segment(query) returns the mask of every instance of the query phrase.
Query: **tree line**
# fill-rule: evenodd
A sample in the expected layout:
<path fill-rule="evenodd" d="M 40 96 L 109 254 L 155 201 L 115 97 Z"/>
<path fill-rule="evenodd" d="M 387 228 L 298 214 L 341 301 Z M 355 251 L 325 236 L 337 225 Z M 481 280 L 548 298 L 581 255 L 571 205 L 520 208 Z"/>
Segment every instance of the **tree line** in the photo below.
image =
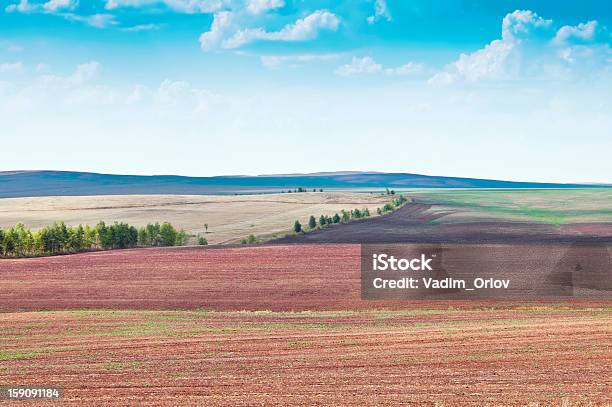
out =
<path fill-rule="evenodd" d="M 337 213 L 332 216 L 321 215 L 318 220 L 318 223 L 316 217 L 311 215 L 308 222 L 308 230 L 310 231 L 319 227 L 323 228 L 333 224 L 342 223 L 346 223 L 353 219 L 358 219 L 371 216 L 368 208 L 363 209 L 356 209 L 349 211 L 341 210 L 341 215 Z M 381 208 L 377 208 L 377 214 L 381 215 L 395 211 L 409 201 L 404 195 L 400 195 L 388 203 L 387 203 Z M 305 231 L 303 226 L 297 219 L 293 226 L 293 233 L 301 233 Z M 394 191 L 386 193 L 389 195 L 395 195 Z"/>
<path fill-rule="evenodd" d="M 93 227 L 80 225 L 72 227 L 67 225 L 63 222 L 57 222 L 33 232 L 21 223 L 6 230 L 0 229 L 0 257 L 28 257 L 75 253 L 93 250 L 102 250 L 157 246 L 177 246 L 186 244 L 188 236 L 183 230 L 178 230 L 169 223 L 150 223 L 139 229 L 126 223 L 118 222 L 110 225 L 100 222 Z"/>

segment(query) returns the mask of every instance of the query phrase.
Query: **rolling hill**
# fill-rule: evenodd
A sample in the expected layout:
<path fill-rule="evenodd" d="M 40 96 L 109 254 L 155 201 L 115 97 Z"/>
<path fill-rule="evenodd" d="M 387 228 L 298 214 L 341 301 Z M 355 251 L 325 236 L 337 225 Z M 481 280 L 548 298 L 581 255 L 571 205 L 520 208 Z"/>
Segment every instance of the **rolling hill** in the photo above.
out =
<path fill-rule="evenodd" d="M 195 177 L 168 175 L 141 176 L 137 175 L 117 175 L 81 172 L 57 171 L 0 171 L 0 197 L 65 196 L 90 195 L 153 194 L 228 194 L 258 192 L 269 192 L 298 187 L 335 189 L 402 188 L 558 188 L 595 187 L 595 185 L 565 184 L 505 181 L 481 179 L 434 176 L 404 173 L 350 172 L 275 175 Z"/>

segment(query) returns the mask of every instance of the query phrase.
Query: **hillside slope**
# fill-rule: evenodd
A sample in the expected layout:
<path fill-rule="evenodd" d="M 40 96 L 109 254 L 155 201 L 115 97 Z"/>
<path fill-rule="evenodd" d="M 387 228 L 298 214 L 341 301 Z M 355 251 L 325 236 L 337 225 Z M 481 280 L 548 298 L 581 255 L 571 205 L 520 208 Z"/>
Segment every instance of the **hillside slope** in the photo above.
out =
<path fill-rule="evenodd" d="M 11 171 L 0 173 L 0 198 L 8 197 L 98 195 L 143 194 L 226 194 L 273 191 L 298 187 L 311 188 L 407 188 L 565 188 L 582 186 L 577 184 L 563 184 L 519 182 L 466 178 L 432 176 L 404 173 L 349 172 L 281 175 L 192 177 L 167 175 L 141 176 L 133 175 L 116 175 L 80 172 L 54 171 Z"/>

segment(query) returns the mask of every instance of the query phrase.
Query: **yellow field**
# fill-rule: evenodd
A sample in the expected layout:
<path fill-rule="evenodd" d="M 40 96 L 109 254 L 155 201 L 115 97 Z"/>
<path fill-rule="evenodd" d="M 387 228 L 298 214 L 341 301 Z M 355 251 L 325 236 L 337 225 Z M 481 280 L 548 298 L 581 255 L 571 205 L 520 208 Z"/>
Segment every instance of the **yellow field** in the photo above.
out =
<path fill-rule="evenodd" d="M 19 222 L 34 230 L 56 221 L 63 221 L 70 225 L 87 224 L 93 225 L 102 220 L 108 223 L 122 221 L 139 227 L 151 222 L 169 221 L 175 226 L 191 233 L 205 235 L 210 244 L 237 242 L 251 234 L 270 238 L 274 234 L 281 236 L 290 231 L 296 219 L 306 226 L 309 216 L 331 215 L 344 209 L 368 208 L 374 216 L 377 208 L 390 201 L 390 197 L 373 194 L 342 192 L 309 192 L 307 193 L 225 196 L 183 195 L 134 195 L 10 198 L 0 199 L 0 227 L 7 228 Z M 204 224 L 208 224 L 208 233 L 206 233 Z"/>

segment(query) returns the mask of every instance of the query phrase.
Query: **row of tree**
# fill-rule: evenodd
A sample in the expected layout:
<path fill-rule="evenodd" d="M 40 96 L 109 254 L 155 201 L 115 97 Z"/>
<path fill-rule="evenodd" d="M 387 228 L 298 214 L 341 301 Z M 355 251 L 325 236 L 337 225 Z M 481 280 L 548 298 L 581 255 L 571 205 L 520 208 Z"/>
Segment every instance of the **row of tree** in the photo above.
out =
<path fill-rule="evenodd" d="M 308 229 L 313 230 L 317 228 L 317 226 L 321 227 L 325 227 L 332 224 L 342 223 L 346 223 L 353 219 L 357 219 L 371 216 L 368 208 L 363 209 L 355 209 L 350 211 L 342 210 L 340 215 L 337 213 L 331 217 L 324 215 L 320 215 L 317 225 L 317 219 L 311 215 L 308 224 Z M 377 214 L 380 215 L 394 211 L 404 205 L 409 200 L 401 194 L 398 197 L 387 203 L 381 208 L 377 208 Z M 293 226 L 293 231 L 296 233 L 300 233 L 305 230 L 299 220 L 296 220 Z M 390 195 L 395 195 L 395 192 L 393 191 Z"/>
<path fill-rule="evenodd" d="M 281 191 L 281 193 L 286 193 L 284 192 L 291 193 L 297 193 L 308 192 L 308 190 L 306 188 L 301 187 L 294 189 L 295 190 L 290 189 L 286 191 L 284 190 Z M 313 187 L 312 192 L 323 192 L 323 189 L 321 188 L 318 189 L 314 188 Z"/>
<path fill-rule="evenodd" d="M 68 226 L 63 222 L 58 222 L 33 232 L 20 223 L 13 227 L 6 230 L 0 229 L 0 257 L 29 257 L 82 252 L 92 250 L 104 250 L 126 248 L 141 246 L 176 246 L 185 244 L 188 236 L 184 231 L 175 229 L 170 223 L 160 223 L 149 224 L 139 229 L 125 223 L 115 223 L 110 225 L 100 222 L 92 228 L 88 225 Z"/>
<path fill-rule="evenodd" d="M 321 215 L 318 220 L 313 216 L 311 215 L 308 222 L 308 226 L 309 230 L 313 230 L 317 228 L 317 226 L 321 227 L 325 227 L 332 224 L 343 223 L 347 223 L 352 219 L 356 219 L 371 216 L 368 208 L 363 209 L 355 209 L 350 211 L 342 210 L 341 215 L 337 213 L 332 216 Z M 293 227 L 294 233 L 299 233 L 303 231 L 303 227 L 300 222 L 296 220 Z"/>

